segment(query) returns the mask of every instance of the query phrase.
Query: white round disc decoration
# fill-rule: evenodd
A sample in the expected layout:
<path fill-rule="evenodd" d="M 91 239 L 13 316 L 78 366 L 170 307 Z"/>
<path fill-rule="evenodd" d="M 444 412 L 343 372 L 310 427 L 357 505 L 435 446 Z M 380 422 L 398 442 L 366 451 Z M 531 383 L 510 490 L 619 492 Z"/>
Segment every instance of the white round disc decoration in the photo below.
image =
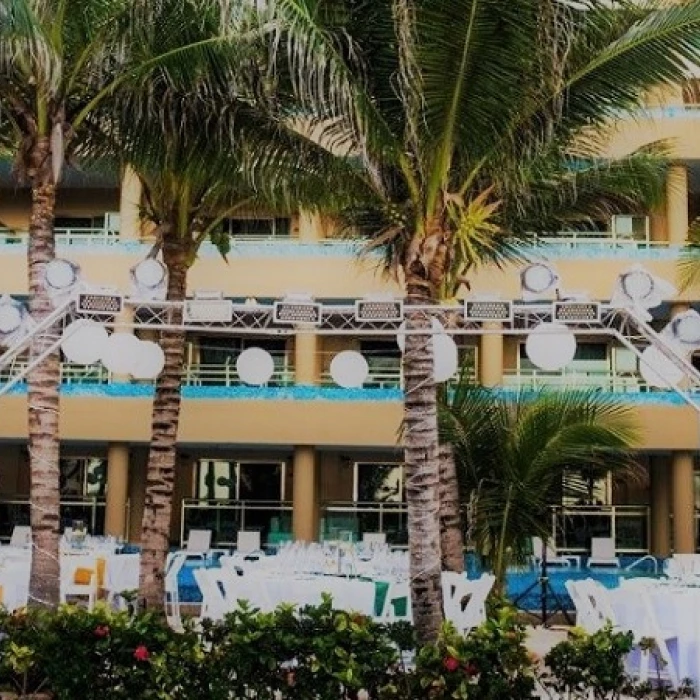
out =
<path fill-rule="evenodd" d="M 522 274 L 522 285 L 528 291 L 534 293 L 541 293 L 551 288 L 557 282 L 557 275 L 550 267 L 542 263 L 534 263 L 526 268 Z"/>
<path fill-rule="evenodd" d="M 55 291 L 61 291 L 70 289 L 77 281 L 78 277 L 78 267 L 73 263 L 67 260 L 61 259 L 55 259 L 48 263 L 45 269 L 45 278 L 48 286 Z"/>
<path fill-rule="evenodd" d="M 643 351 L 639 363 L 639 368 L 641 376 L 650 386 L 660 388 L 667 388 L 678 385 L 682 380 L 684 376 L 683 370 L 679 368 L 659 350 L 651 345 Z"/>
<path fill-rule="evenodd" d="M 405 352 L 406 324 L 402 321 L 397 330 L 397 344 L 402 353 Z M 444 334 L 444 327 L 440 321 L 436 318 L 431 319 L 432 334 Z"/>
<path fill-rule="evenodd" d="M 558 323 L 545 323 L 537 325 L 528 336 L 526 342 L 526 353 L 531 362 L 536 365 L 539 369 L 547 371 L 559 371 L 574 359 L 577 345 L 575 335 L 566 325 Z"/>
<path fill-rule="evenodd" d="M 671 321 L 671 326 L 673 334 L 679 342 L 688 345 L 700 345 L 700 315 L 694 312 L 684 314 L 680 315 Z"/>
<path fill-rule="evenodd" d="M 140 341 L 138 354 L 131 371 L 133 378 L 139 380 L 145 380 L 156 379 L 163 369 L 165 365 L 165 356 L 163 351 L 159 344 L 151 341 Z"/>
<path fill-rule="evenodd" d="M 433 370 L 434 381 L 439 383 L 447 381 L 453 377 L 457 371 L 459 367 L 457 346 L 452 337 L 444 333 L 433 336 L 434 371 Z"/>
<path fill-rule="evenodd" d="M 91 365 L 100 361 L 103 355 L 109 335 L 107 331 L 102 325 L 95 321 L 85 319 L 72 322 L 64 329 L 61 344 L 61 349 L 65 357 L 69 362 L 82 365 Z"/>
<path fill-rule="evenodd" d="M 4 304 L 0 306 L 0 334 L 7 335 L 16 331 L 22 325 L 23 317 L 20 307 L 13 304 Z"/>
<path fill-rule="evenodd" d="M 164 282 L 166 274 L 166 269 L 164 265 L 155 259 L 149 258 L 139 263 L 134 267 L 133 272 L 134 278 L 138 285 L 148 289 L 152 289 L 159 286 Z"/>
<path fill-rule="evenodd" d="M 331 362 L 330 367 L 331 376 L 336 384 L 341 387 L 350 389 L 362 387 L 369 374 L 369 367 L 365 358 L 358 352 L 349 350 L 338 353 Z"/>
<path fill-rule="evenodd" d="M 255 347 L 251 347 L 242 351 L 238 357 L 236 363 L 236 369 L 241 380 L 248 385 L 262 385 L 267 383 L 271 378 L 274 372 L 274 361 L 270 353 L 261 348 Z"/>
<path fill-rule="evenodd" d="M 624 274 L 620 277 L 620 284 L 623 292 L 632 302 L 641 302 L 648 298 L 653 294 L 655 285 L 653 278 L 649 273 L 644 270 L 634 270 Z"/>
<path fill-rule="evenodd" d="M 140 356 L 140 346 L 141 342 L 136 336 L 126 333 L 114 333 L 109 337 L 105 343 L 101 359 L 102 363 L 106 369 L 114 374 L 121 375 L 131 374 Z"/>

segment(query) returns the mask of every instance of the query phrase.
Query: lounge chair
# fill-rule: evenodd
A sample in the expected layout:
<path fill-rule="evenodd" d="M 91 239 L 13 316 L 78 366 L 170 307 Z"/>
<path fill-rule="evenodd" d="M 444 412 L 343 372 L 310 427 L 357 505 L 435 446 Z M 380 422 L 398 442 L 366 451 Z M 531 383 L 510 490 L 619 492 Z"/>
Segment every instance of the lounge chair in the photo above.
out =
<path fill-rule="evenodd" d="M 547 565 L 568 567 L 573 566 L 580 569 L 581 557 L 577 555 L 568 555 L 559 553 L 556 548 L 548 544 L 545 551 L 542 539 L 538 537 L 532 537 L 532 550 L 533 548 L 532 562 L 535 567 L 539 567 L 546 551 Z"/>
<path fill-rule="evenodd" d="M 594 566 L 609 566 L 620 567 L 620 560 L 616 555 L 614 538 L 604 537 L 595 537 L 591 539 L 591 554 L 587 563 L 589 567 Z"/>

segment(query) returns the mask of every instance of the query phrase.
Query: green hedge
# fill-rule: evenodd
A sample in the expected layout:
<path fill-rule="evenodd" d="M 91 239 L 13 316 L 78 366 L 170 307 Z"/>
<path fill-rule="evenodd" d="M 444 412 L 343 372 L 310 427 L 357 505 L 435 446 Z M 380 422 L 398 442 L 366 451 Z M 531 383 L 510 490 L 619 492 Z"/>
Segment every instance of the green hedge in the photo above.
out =
<path fill-rule="evenodd" d="M 571 698 L 584 697 L 589 683 L 598 688 L 594 698 L 618 697 L 611 688 L 630 688 L 621 663 L 632 641 L 607 629 L 592 637 L 578 634 L 556 647 L 546 659 L 550 668 L 545 674 L 541 663 L 526 652 L 524 631 L 511 607 L 496 607 L 485 624 L 463 637 L 446 624 L 437 643 L 415 650 L 413 630 L 408 624 L 381 625 L 362 615 L 334 610 L 329 598 L 322 605 L 298 610 L 285 605 L 268 614 L 243 607 L 219 623 L 206 622 L 196 630 L 192 624 L 182 633 L 171 631 L 162 618 L 151 614 L 129 615 L 98 606 L 93 612 L 69 605 L 54 611 L 22 611 L 14 614 L 0 613 L 0 688 L 26 698 L 38 693 L 61 700 L 231 700 L 239 698 L 266 700 L 406 700 L 410 699 L 523 700 L 534 698 L 538 684 Z M 641 688 L 635 697 L 672 697 L 643 693 L 656 691 Z M 408 653 L 413 661 L 408 668 L 404 661 Z"/>

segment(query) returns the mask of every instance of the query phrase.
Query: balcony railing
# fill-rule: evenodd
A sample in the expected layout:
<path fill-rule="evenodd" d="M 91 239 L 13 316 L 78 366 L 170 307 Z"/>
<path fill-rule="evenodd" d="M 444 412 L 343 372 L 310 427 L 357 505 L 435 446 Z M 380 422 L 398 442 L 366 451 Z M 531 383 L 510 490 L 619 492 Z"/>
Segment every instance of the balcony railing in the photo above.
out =
<path fill-rule="evenodd" d="M 556 373 L 534 370 L 504 370 L 503 386 L 524 389 L 557 388 L 579 388 L 583 389 L 596 388 L 615 393 L 630 393 L 646 392 L 651 390 L 648 384 L 639 375 L 627 372 L 617 373 L 613 371 L 595 372 L 581 372 L 564 370 Z"/>
<path fill-rule="evenodd" d="M 72 526 L 74 521 L 79 520 L 85 523 L 90 534 L 100 536 L 105 534 L 105 500 L 86 498 L 60 499 L 60 513 L 61 529 Z M 30 525 L 30 500 L 23 498 L 1 498 L 0 503 L 0 540 L 9 541 L 15 525 Z M 128 512 L 128 504 L 124 505 Z"/>
<path fill-rule="evenodd" d="M 551 511 L 552 539 L 560 550 L 573 553 L 589 552 L 590 537 L 612 537 L 615 541 L 617 551 L 621 553 L 638 554 L 648 553 L 649 533 L 649 508 L 645 506 L 552 506 Z M 387 541 L 396 545 L 407 545 L 406 504 L 401 502 L 333 502 L 325 505 L 322 514 L 322 535 L 329 536 L 351 533 L 353 540 L 361 539 L 362 532 L 383 532 L 387 534 Z"/>
<path fill-rule="evenodd" d="M 181 534 L 181 544 L 184 544 L 191 529 L 208 529 L 212 531 L 212 539 L 216 546 L 227 547 L 234 546 L 237 540 L 237 533 L 241 530 L 257 530 L 261 532 L 261 540 L 263 544 L 276 545 L 292 539 L 292 503 L 283 501 L 259 501 L 255 500 L 227 501 L 222 500 L 210 501 L 199 499 L 185 499 L 182 503 Z"/>
<path fill-rule="evenodd" d="M 554 245 L 574 248 L 583 246 L 606 247 L 613 247 L 627 249 L 652 249 L 665 248 L 669 246 L 669 241 L 654 241 L 647 238 L 636 238 L 616 235 L 612 232 L 586 231 L 562 231 L 552 234 L 536 235 L 532 238 L 537 243 L 545 245 Z"/>
<path fill-rule="evenodd" d="M 103 227 L 93 228 L 70 228 L 56 227 L 55 234 L 57 243 L 67 245 L 114 245 L 119 243 L 119 232 L 115 230 L 110 230 Z M 0 245 L 25 245 L 29 233 L 25 231 L 17 231 L 6 228 L 0 226 Z"/>
<path fill-rule="evenodd" d="M 234 362 L 221 364 L 190 364 L 184 368 L 183 381 L 187 386 L 217 386 L 228 387 L 239 386 L 244 384 L 240 379 Z M 287 364 L 286 355 L 271 353 L 275 362 L 275 369 L 271 378 L 266 385 L 279 387 L 293 385 L 295 378 L 294 369 Z"/>

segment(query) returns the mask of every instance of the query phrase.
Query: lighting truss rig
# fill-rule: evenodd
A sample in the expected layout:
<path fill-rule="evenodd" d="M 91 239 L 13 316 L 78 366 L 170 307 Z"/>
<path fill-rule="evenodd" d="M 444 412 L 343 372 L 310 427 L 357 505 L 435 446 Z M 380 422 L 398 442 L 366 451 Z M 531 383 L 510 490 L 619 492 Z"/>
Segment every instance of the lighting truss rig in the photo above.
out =
<path fill-rule="evenodd" d="M 587 301 L 523 302 L 470 299 L 460 305 L 404 306 L 401 301 L 358 301 L 351 305 L 324 304 L 310 301 L 279 301 L 268 304 L 254 303 L 237 304 L 225 299 L 194 299 L 183 302 L 146 301 L 114 294 L 81 293 L 66 301 L 40 324 L 32 323 L 25 334 L 0 355 L 0 371 L 4 381 L 0 386 L 0 397 L 22 381 L 31 370 L 60 347 L 62 330 L 70 323 L 79 319 L 88 319 L 99 322 L 108 328 L 160 331 L 177 330 L 189 332 L 241 336 L 278 337 L 309 333 L 331 336 L 349 336 L 392 337 L 405 332 L 406 317 L 413 314 L 439 319 L 446 333 L 456 336 L 479 336 L 491 334 L 526 336 L 541 323 L 553 322 L 565 325 L 576 335 L 605 337 L 616 341 L 644 362 L 643 350 L 652 345 L 685 377 L 681 385 L 669 387 L 700 414 L 700 374 L 684 354 L 651 327 L 640 310 Z M 30 352 L 34 339 L 43 351 L 34 357 Z M 29 356 L 29 362 L 19 364 L 13 372 L 16 359 Z M 435 331 L 414 331 L 424 335 Z"/>

